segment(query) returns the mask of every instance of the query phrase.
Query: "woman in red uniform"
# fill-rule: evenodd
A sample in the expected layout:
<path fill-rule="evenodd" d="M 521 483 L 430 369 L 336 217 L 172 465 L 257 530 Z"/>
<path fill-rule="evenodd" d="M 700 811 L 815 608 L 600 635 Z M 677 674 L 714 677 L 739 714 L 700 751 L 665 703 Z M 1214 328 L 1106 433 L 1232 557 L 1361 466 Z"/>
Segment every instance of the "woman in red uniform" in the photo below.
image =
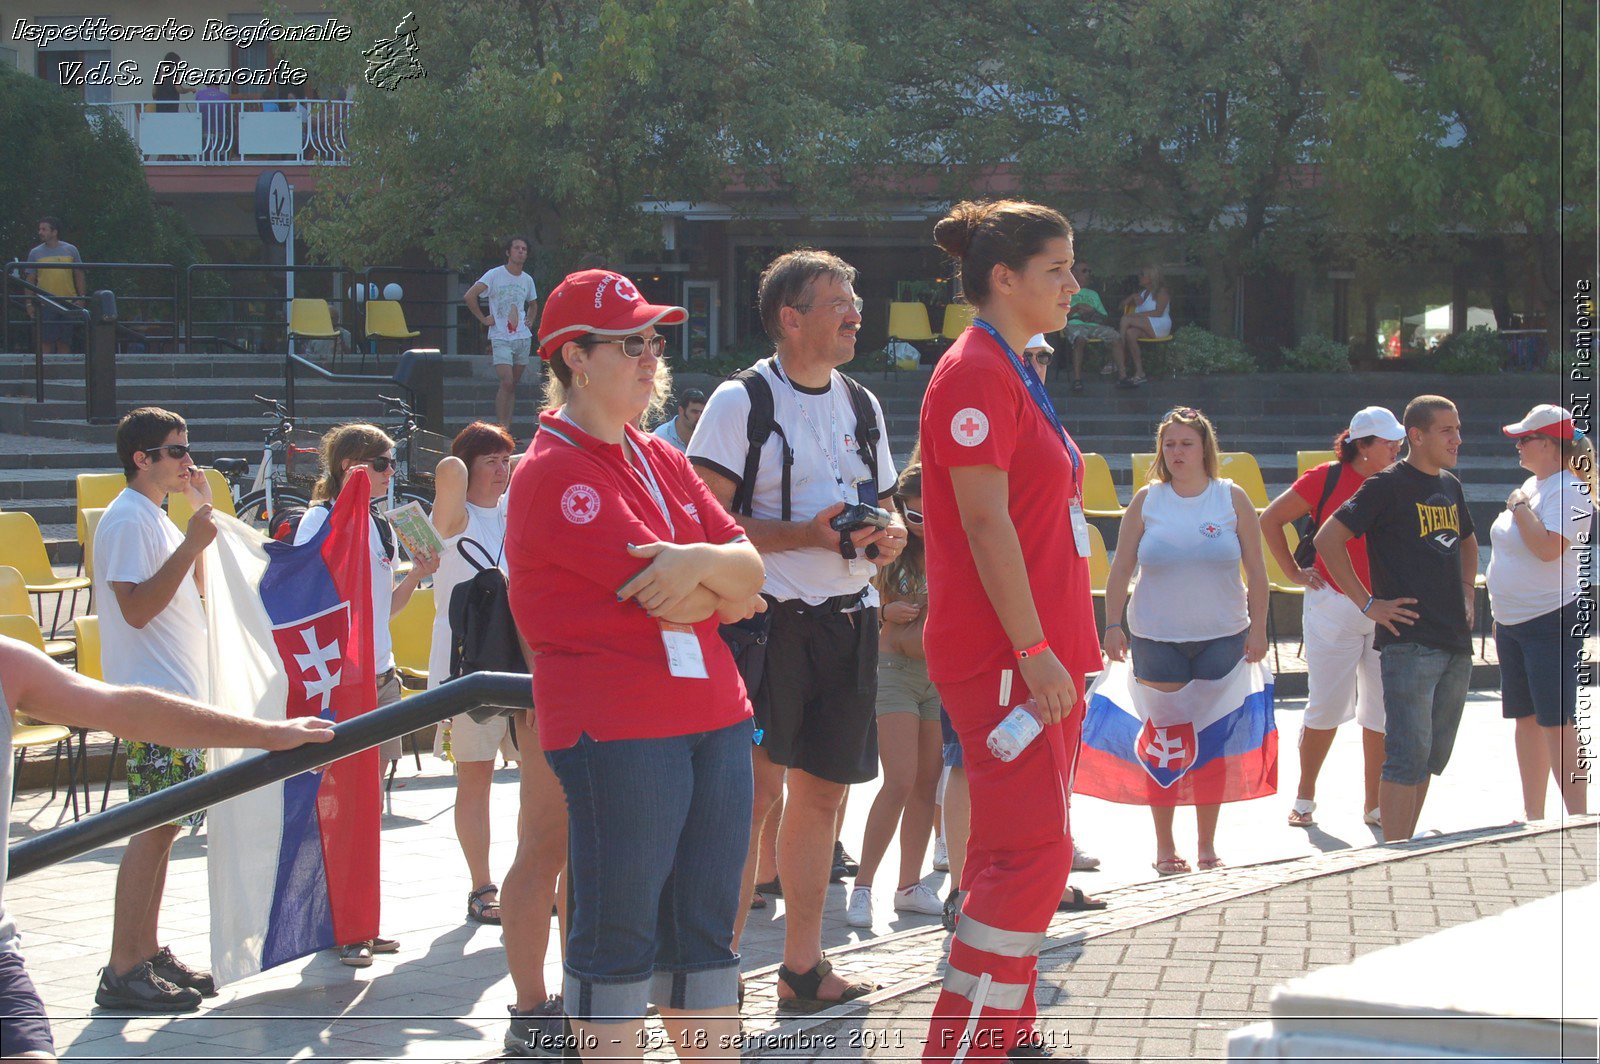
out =
<path fill-rule="evenodd" d="M 1090 594 L 1088 532 L 1082 510 L 1083 458 L 1061 426 L 1037 373 L 1020 358 L 1031 335 L 1060 330 L 1074 294 L 1072 229 L 1063 216 L 1046 206 L 1006 201 L 958 204 L 934 229 L 935 242 L 958 262 L 964 292 L 977 308 L 977 319 L 939 362 L 921 410 L 929 606 L 924 639 L 930 671 L 961 740 L 971 793 L 971 836 L 961 886 L 966 893 L 924 1060 L 1048 1058 L 1049 1050 L 1034 1031 L 1036 957 L 1073 860 L 1067 805 L 1083 717 L 1084 675 L 1101 667 Z M 1015 707 L 1034 700 L 1044 732 L 1011 761 L 1002 762 L 987 749 L 987 736 Z"/>

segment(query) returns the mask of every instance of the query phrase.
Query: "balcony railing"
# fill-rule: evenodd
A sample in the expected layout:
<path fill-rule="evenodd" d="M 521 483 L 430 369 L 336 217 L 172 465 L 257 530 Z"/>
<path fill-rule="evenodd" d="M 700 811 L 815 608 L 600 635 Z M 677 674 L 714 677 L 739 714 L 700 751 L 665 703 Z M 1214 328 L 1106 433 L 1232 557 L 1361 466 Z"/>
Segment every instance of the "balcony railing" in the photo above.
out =
<path fill-rule="evenodd" d="M 113 115 L 125 125 L 148 166 L 179 165 L 257 165 L 264 163 L 348 165 L 347 133 L 351 104 L 348 100 L 248 100 L 190 101 L 163 105 L 131 101 L 87 105 Z M 176 108 L 157 112 L 157 106 Z"/>

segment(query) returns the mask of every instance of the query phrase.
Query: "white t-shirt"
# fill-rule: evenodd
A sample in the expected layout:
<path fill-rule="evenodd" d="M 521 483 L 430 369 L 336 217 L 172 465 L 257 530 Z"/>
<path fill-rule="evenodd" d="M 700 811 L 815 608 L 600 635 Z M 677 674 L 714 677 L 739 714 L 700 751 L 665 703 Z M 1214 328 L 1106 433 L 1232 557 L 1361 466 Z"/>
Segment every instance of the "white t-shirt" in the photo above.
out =
<path fill-rule="evenodd" d="M 537 299 L 537 290 L 531 275 L 525 271 L 514 275 L 503 265 L 488 270 L 478 281 L 487 288 L 484 298 L 493 321 L 488 334 L 491 339 L 507 340 L 532 338 L 532 329 L 527 317 L 527 304 Z M 517 319 L 516 332 L 509 331 L 506 326 L 514 313 Z"/>
<path fill-rule="evenodd" d="M 653 434 L 662 439 L 681 452 L 687 452 L 688 443 L 681 438 L 677 430 L 679 416 L 675 416 L 655 428 Z"/>
<path fill-rule="evenodd" d="M 1589 542 L 1593 515 L 1593 501 L 1580 480 L 1566 469 L 1540 480 L 1530 477 L 1521 488 L 1544 528 L 1564 536 L 1569 542 L 1557 560 L 1541 561 L 1527 547 L 1510 511 L 1502 511 L 1492 524 L 1490 532 L 1492 551 L 1486 579 L 1495 620 L 1505 624 L 1519 624 L 1555 611 L 1579 596 L 1580 549 Z"/>
<path fill-rule="evenodd" d="M 1246 590 L 1240 571 L 1242 552 L 1232 494 L 1233 481 L 1213 478 L 1203 492 L 1192 498 L 1181 497 L 1166 482 L 1149 485 L 1142 507 L 1143 526 L 1137 549 L 1137 579 L 1126 612 L 1127 631 L 1146 639 L 1167 642 L 1203 641 L 1234 635 L 1249 628 Z"/>
<path fill-rule="evenodd" d="M 394 586 L 393 565 L 387 556 L 375 520 L 369 517 L 369 552 L 371 560 L 371 578 L 375 671 L 380 674 L 394 668 L 390 622 L 391 602 Z M 331 512 L 326 506 L 312 506 L 307 509 L 298 527 L 294 541 L 297 545 L 307 542 L 326 524 Z"/>
<path fill-rule="evenodd" d="M 773 359 L 764 359 L 756 365 L 773 392 L 775 417 L 795 455 L 791 473 L 791 521 L 805 521 L 833 503 L 860 501 L 854 483 L 870 475 L 855 439 L 856 417 L 843 377 L 835 370 L 827 389 L 818 391 L 792 385 L 773 371 Z M 807 548 L 761 554 L 766 567 L 765 593 L 781 600 L 802 599 L 811 604 L 867 588 L 866 605 L 877 605 L 877 592 L 868 583 L 878 568 L 863 556 L 848 562 L 835 550 Z M 688 450 L 691 460 L 737 482 L 742 478 L 748 444 L 747 425 L 750 405 L 747 391 L 740 381 L 730 380 L 717 387 L 694 431 Z M 782 441 L 775 431 L 763 447 L 752 504 L 753 518 L 782 519 Z M 880 499 L 894 489 L 896 474 L 881 406 L 875 396 L 871 398 L 879 432 L 874 498 Z"/>
<path fill-rule="evenodd" d="M 182 580 L 168 605 L 139 630 L 125 621 L 111 582 L 142 583 L 152 578 L 182 544 L 185 537 L 155 503 L 139 492 L 127 487 L 109 504 L 96 529 L 94 541 L 95 599 L 101 628 L 103 676 L 108 683 L 149 686 L 199 700 L 207 696 L 209 684 L 206 619 L 203 603 L 192 573 Z"/>
<path fill-rule="evenodd" d="M 444 540 L 439 567 L 433 577 L 435 617 L 429 663 L 429 688 L 435 687 L 448 679 L 452 635 L 449 619 L 450 600 L 457 585 L 477 574 L 479 565 L 497 564 L 505 571 L 504 546 L 508 492 L 505 492 L 495 507 L 484 507 L 466 502 L 467 525 L 462 533 Z M 462 538 L 469 538 L 482 547 L 483 553 L 470 546 L 471 562 L 462 552 L 460 545 Z"/>

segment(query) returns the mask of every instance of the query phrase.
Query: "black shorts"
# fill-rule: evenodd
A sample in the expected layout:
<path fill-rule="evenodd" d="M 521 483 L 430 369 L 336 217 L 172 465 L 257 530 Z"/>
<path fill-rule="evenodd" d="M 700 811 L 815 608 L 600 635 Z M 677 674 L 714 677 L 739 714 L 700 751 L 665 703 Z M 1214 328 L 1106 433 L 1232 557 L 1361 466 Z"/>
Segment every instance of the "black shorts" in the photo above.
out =
<path fill-rule="evenodd" d="M 77 320 L 76 316 L 48 304 L 41 303 L 38 308 L 40 335 L 40 341 L 44 344 L 70 344 L 73 339 L 73 331 Z"/>
<path fill-rule="evenodd" d="M 878 766 L 876 720 L 878 613 L 876 607 L 847 613 L 808 613 L 789 601 L 771 604 L 772 620 L 766 650 L 764 675 L 752 699 L 756 724 L 761 732 L 759 743 L 773 763 L 801 770 L 832 783 L 852 784 L 876 779 Z"/>
<path fill-rule="evenodd" d="M 0 952 L 0 1057 L 8 1058 L 29 1052 L 55 1054 L 53 1039 L 42 1001 L 24 967 L 21 954 L 14 952 Z"/>

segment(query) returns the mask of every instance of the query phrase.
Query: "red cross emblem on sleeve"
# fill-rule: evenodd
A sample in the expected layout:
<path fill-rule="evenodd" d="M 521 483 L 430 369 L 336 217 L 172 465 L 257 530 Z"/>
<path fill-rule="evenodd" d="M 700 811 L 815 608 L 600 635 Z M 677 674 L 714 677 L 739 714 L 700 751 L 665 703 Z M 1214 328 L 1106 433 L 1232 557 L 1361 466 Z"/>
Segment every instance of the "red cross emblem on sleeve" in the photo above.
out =
<path fill-rule="evenodd" d="M 952 436 L 957 444 L 968 447 L 973 447 L 983 442 L 989 434 L 989 422 L 987 417 L 982 411 L 972 407 L 968 407 L 958 411 L 952 420 L 951 426 Z"/>

